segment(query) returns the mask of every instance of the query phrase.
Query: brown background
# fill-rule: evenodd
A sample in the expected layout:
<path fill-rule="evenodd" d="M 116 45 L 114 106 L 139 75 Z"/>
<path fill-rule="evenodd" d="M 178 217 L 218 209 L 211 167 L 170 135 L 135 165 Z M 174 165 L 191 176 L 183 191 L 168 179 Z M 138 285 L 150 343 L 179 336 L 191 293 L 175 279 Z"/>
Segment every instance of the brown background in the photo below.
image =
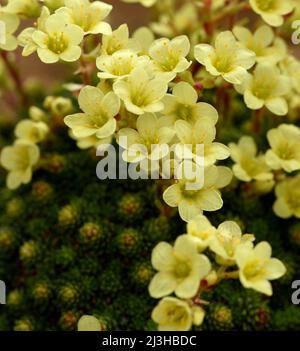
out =
<path fill-rule="evenodd" d="M 32 78 L 41 81 L 47 90 L 50 91 L 53 84 L 62 80 L 62 75 L 67 74 L 70 69 L 70 65 L 65 65 L 61 63 L 49 65 L 43 64 L 37 57 L 35 53 L 27 57 L 23 57 L 20 55 L 21 49 L 18 49 L 17 64 L 21 77 L 24 82 Z M 119 0 L 106 0 L 105 3 L 111 3 L 114 7 L 109 18 L 109 21 L 114 29 L 123 23 L 127 23 L 132 31 L 138 27 L 147 23 L 151 17 L 151 11 L 138 4 L 127 4 Z M 32 21 L 27 20 L 23 23 L 17 33 L 19 33 L 21 28 L 32 26 Z M 6 0 L 0 0 L 0 4 L 5 4 Z"/>
<path fill-rule="evenodd" d="M 21 57 L 20 53 L 21 49 L 18 49 L 18 60 L 17 64 L 21 74 L 23 81 L 25 81 L 31 78 L 37 79 L 42 82 L 46 91 L 51 91 L 51 87 L 56 83 L 62 80 L 62 76 L 71 72 L 70 66 L 63 63 L 48 65 L 42 63 L 37 57 L 35 53 L 27 57 Z M 131 32 L 138 27 L 147 24 L 151 19 L 151 9 L 142 6 L 138 4 L 128 4 L 118 0 L 104 0 L 108 3 L 111 3 L 114 7 L 109 18 L 109 21 L 114 29 L 123 23 L 128 23 Z M 26 21 L 21 27 L 29 26 L 33 23 Z M 0 0 L 0 4 L 7 2 L 4 0 Z"/>

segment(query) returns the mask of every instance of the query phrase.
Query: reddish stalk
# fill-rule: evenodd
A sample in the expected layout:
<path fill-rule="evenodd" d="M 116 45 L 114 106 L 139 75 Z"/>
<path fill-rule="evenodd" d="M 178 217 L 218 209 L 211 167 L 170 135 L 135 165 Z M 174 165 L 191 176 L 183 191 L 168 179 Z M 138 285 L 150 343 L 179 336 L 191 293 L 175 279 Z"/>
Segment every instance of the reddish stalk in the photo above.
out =
<path fill-rule="evenodd" d="M 264 110 L 263 108 L 255 111 L 254 112 L 254 116 L 253 127 L 253 131 L 256 133 L 260 133 L 261 129 L 261 124 L 262 118 L 264 114 Z"/>
<path fill-rule="evenodd" d="M 22 80 L 18 71 L 15 66 L 11 61 L 8 56 L 8 52 L 4 51 L 1 51 L 1 56 L 10 75 L 14 83 L 16 90 L 18 93 L 22 102 L 23 106 L 28 107 L 29 105 L 28 99 L 23 86 Z"/>

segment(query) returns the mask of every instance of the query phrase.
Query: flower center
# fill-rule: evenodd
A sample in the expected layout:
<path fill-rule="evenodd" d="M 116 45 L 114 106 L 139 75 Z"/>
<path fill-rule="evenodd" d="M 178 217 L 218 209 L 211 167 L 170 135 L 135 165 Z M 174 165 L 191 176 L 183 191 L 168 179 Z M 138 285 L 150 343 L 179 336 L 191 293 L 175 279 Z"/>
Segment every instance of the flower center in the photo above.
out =
<path fill-rule="evenodd" d="M 265 262 L 266 261 L 255 258 L 256 259 L 253 259 L 246 264 L 243 271 L 246 278 L 250 280 L 258 280 L 262 278 L 263 278 L 266 272 L 264 268 L 265 264 Z"/>
<path fill-rule="evenodd" d="M 223 247 L 228 256 L 231 257 L 234 255 L 235 249 L 240 243 L 241 242 L 240 238 L 232 235 L 228 233 L 224 233 L 220 234 L 217 234 L 217 236 L 218 240 Z"/>
<path fill-rule="evenodd" d="M 257 159 L 250 157 L 245 156 L 243 157 L 242 157 L 240 162 L 241 166 L 247 173 L 250 177 L 254 177 L 261 173 L 265 171 L 265 167 L 263 163 Z"/>
<path fill-rule="evenodd" d="M 277 1 L 275 0 L 256 0 L 257 7 L 261 10 L 264 11 L 270 11 L 276 9 Z"/>
<path fill-rule="evenodd" d="M 276 87 L 276 82 L 272 81 L 265 81 L 259 80 L 254 83 L 253 94 L 258 98 L 262 100 L 265 100 L 269 98 L 272 93 L 275 85 Z"/>
<path fill-rule="evenodd" d="M 172 50 L 169 50 L 167 54 L 163 59 L 158 62 L 157 63 L 161 70 L 167 72 L 173 71 L 176 67 L 179 61 L 179 55 Z"/>
<path fill-rule="evenodd" d="M 127 44 L 127 42 L 126 41 L 122 42 L 117 39 L 117 37 L 113 36 L 112 37 L 108 43 L 106 49 L 107 54 L 110 55 L 111 55 L 116 52 L 120 50 L 125 48 Z"/>
<path fill-rule="evenodd" d="M 55 33 L 51 35 L 48 39 L 47 46 L 49 50 L 57 54 L 60 54 L 66 50 L 68 46 L 68 42 L 66 38 L 64 37 L 64 33 L 62 32 L 58 33 Z"/>
<path fill-rule="evenodd" d="M 233 57 L 231 57 L 223 55 L 217 55 L 215 59 L 214 60 L 213 64 L 219 73 L 227 73 L 231 71 L 233 67 L 232 68 Z"/>
<path fill-rule="evenodd" d="M 283 144 L 285 145 L 281 145 L 281 146 L 277 151 L 278 156 L 282 159 L 285 160 L 290 160 L 295 158 L 295 154 L 293 149 L 288 145 L 288 143 Z"/>
<path fill-rule="evenodd" d="M 200 232 L 195 229 L 191 231 L 191 235 L 192 235 L 203 240 L 207 240 L 210 237 L 211 233 L 209 230 L 205 231 L 204 230 Z"/>
<path fill-rule="evenodd" d="M 293 191 L 295 192 L 290 192 L 287 197 L 287 203 L 288 203 L 290 208 L 294 210 L 299 211 L 300 207 L 300 191 Z"/>
<path fill-rule="evenodd" d="M 140 86 L 135 89 L 134 90 L 131 95 L 132 101 L 133 104 L 137 106 L 142 107 L 146 106 L 154 102 L 155 98 L 155 91 L 153 90 L 148 89 L 147 84 L 141 84 Z"/>
<path fill-rule="evenodd" d="M 192 190 L 194 189 L 187 189 L 187 182 L 182 181 L 180 185 L 181 191 L 182 194 L 185 199 L 189 199 L 191 201 L 195 200 L 195 202 L 199 193 L 199 191 L 198 189 Z M 192 184 L 192 179 L 191 182 Z"/>
<path fill-rule="evenodd" d="M 113 61 L 111 68 L 111 73 L 117 76 L 120 76 L 127 75 L 132 71 L 134 67 L 133 62 L 133 56 L 131 56 L 131 57 L 123 59 L 120 57 L 119 57 Z"/>
<path fill-rule="evenodd" d="M 266 52 L 266 47 L 261 44 L 263 43 L 259 42 L 256 42 L 252 43 L 253 44 L 247 46 L 248 48 L 249 49 L 255 52 L 256 56 L 259 57 L 264 56 Z"/>
<path fill-rule="evenodd" d="M 99 114 L 93 116 L 89 116 L 90 118 L 90 124 L 87 124 L 86 127 L 90 128 L 91 126 L 98 129 L 98 128 L 102 128 L 107 122 L 109 118 L 104 111 L 99 111 Z"/>
<path fill-rule="evenodd" d="M 186 105 L 188 104 L 178 104 L 176 110 L 176 114 L 178 118 L 189 121 L 193 115 L 193 110 L 192 106 Z"/>
<path fill-rule="evenodd" d="M 185 278 L 189 275 L 191 268 L 190 270 L 190 266 L 187 262 L 183 261 L 178 261 L 176 265 L 175 270 L 174 272 L 176 277 L 180 279 Z"/>
<path fill-rule="evenodd" d="M 187 316 L 186 315 L 186 311 L 185 309 L 181 307 L 177 307 L 175 308 L 173 307 L 168 310 L 166 314 L 167 314 L 169 320 L 174 323 L 176 324 L 179 323 L 183 323 L 185 320 Z"/>

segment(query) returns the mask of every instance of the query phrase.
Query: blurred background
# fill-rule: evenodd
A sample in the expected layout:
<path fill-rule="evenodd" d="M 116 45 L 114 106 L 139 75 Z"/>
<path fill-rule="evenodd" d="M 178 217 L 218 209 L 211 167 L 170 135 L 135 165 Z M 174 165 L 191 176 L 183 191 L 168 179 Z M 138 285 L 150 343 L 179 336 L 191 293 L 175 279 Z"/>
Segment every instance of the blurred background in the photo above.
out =
<path fill-rule="evenodd" d="M 66 75 L 69 71 L 70 66 L 60 63 L 49 65 L 45 65 L 37 58 L 36 54 L 33 54 L 28 57 L 20 57 L 21 49 L 18 49 L 18 54 L 20 58 L 18 61 L 18 68 L 19 68 L 21 77 L 25 80 L 30 76 L 30 79 L 37 79 L 47 83 L 47 90 L 54 83 L 62 80 L 62 75 L 66 70 Z M 119 0 L 106 0 L 105 2 L 113 5 L 114 7 L 109 18 L 109 22 L 111 23 L 113 29 L 116 29 L 121 23 L 127 23 L 131 32 L 137 28 L 148 23 L 151 17 L 151 9 L 148 9 L 138 4 L 127 4 Z M 30 21 L 26 21 L 19 29 L 17 33 L 23 28 L 31 25 Z M 5 4 L 6 0 L 0 0 L 0 4 Z"/>
<path fill-rule="evenodd" d="M 70 76 L 74 70 L 74 66 L 61 62 L 56 64 L 46 65 L 40 61 L 35 53 L 27 57 L 21 57 L 21 47 L 17 51 L 17 61 L 16 65 L 21 77 L 23 84 L 30 84 L 31 81 L 38 81 L 42 83 L 43 89 L 50 93 L 52 90 L 56 83 L 63 81 L 64 76 Z M 127 23 L 131 33 L 137 28 L 141 26 L 146 25 L 154 19 L 153 13 L 151 8 L 146 8 L 139 4 L 128 4 L 118 0 L 104 0 L 104 1 L 113 5 L 113 9 L 108 20 L 111 24 L 113 29 L 116 29 L 120 24 Z M 20 33 L 24 27 L 32 26 L 33 22 L 28 20 L 23 22 L 17 33 Z M 5 5 L 8 0 L 0 0 L 0 4 Z M 0 100 L 0 106 L 2 111 L 6 109 L 2 105 Z M 300 51 L 298 47 L 294 46 L 293 49 Z"/>

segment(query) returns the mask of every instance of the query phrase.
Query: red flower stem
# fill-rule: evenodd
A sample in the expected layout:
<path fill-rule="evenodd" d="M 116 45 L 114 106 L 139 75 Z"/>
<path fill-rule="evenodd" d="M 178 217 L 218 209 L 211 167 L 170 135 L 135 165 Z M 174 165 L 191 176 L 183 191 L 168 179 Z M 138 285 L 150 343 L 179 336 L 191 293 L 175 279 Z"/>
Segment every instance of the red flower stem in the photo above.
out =
<path fill-rule="evenodd" d="M 22 103 L 24 107 L 28 107 L 29 105 L 28 98 L 24 90 L 23 84 L 19 72 L 11 61 L 8 56 L 8 52 L 4 51 L 1 51 L 1 56 L 6 67 L 14 83 L 16 90 L 18 93 L 21 99 Z"/>

